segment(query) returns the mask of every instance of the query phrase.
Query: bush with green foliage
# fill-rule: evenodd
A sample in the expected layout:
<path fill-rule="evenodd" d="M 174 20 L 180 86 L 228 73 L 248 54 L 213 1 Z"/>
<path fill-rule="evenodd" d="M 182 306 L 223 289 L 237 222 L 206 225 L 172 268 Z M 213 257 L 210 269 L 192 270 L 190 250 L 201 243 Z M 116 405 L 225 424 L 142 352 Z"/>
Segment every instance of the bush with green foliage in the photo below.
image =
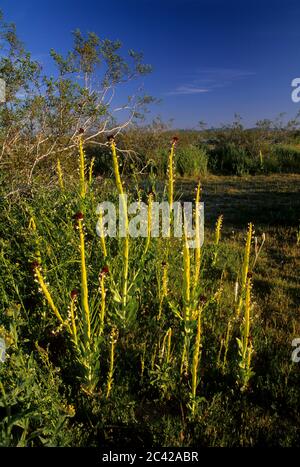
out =
<path fill-rule="evenodd" d="M 250 155 L 244 147 L 235 145 L 235 144 L 230 142 L 226 143 L 220 147 L 218 146 L 211 150 L 208 161 L 209 161 L 209 167 L 212 172 L 227 175 L 231 175 L 231 174 L 240 176 L 248 174 L 254 174 L 260 170 L 259 161 L 258 156 L 256 160 Z"/>
<path fill-rule="evenodd" d="M 179 147 L 176 153 L 176 167 L 178 171 L 179 175 L 184 176 L 190 177 L 194 177 L 205 176 L 207 173 L 208 158 L 205 149 L 202 147 L 197 147 L 190 144 L 186 146 Z"/>
<path fill-rule="evenodd" d="M 273 172 L 286 173 L 300 173 L 300 147 L 293 145 L 273 145 L 267 153 L 264 158 L 264 171 L 267 173 Z"/>

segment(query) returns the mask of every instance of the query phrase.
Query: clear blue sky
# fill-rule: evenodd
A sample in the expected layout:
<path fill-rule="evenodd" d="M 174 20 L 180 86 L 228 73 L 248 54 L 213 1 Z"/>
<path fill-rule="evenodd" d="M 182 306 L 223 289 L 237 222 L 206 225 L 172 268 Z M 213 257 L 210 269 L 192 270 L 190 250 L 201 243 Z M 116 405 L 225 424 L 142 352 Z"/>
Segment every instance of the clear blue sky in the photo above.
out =
<path fill-rule="evenodd" d="M 153 115 L 160 115 L 166 120 L 174 117 L 174 127 L 188 128 L 196 126 L 199 120 L 205 120 L 210 126 L 232 121 L 234 112 L 240 113 L 246 126 L 253 125 L 258 119 L 275 117 L 279 112 L 286 112 L 289 118 L 294 116 L 300 107 L 291 100 L 291 80 L 300 76 L 300 0 L 120 0 L 29 0 L 1 0 L 1 6 L 6 20 L 15 22 L 20 36 L 34 56 L 50 69 L 50 62 L 46 55 L 51 47 L 64 53 L 72 44 L 71 31 L 78 28 L 83 32 L 94 31 L 102 38 L 121 39 L 125 49 L 132 48 L 143 52 L 147 63 L 153 65 L 153 73 L 144 79 L 145 90 L 163 101 L 153 109 Z"/>

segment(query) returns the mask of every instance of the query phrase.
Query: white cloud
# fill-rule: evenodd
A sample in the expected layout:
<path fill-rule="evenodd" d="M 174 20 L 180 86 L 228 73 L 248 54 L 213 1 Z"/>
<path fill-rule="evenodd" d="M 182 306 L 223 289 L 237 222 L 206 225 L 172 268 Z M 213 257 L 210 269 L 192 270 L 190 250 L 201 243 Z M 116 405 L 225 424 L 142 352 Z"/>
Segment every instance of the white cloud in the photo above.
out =
<path fill-rule="evenodd" d="M 184 95 L 199 94 L 209 92 L 209 89 L 206 88 L 196 87 L 192 85 L 189 85 L 185 86 L 178 86 L 175 90 L 165 93 L 168 95 Z"/>
<path fill-rule="evenodd" d="M 245 70 L 228 68 L 199 68 L 196 72 L 193 79 L 188 83 L 180 85 L 173 90 L 164 94 L 167 95 L 189 95 L 206 93 L 218 88 L 229 86 L 234 82 L 256 74 L 254 72 Z"/>

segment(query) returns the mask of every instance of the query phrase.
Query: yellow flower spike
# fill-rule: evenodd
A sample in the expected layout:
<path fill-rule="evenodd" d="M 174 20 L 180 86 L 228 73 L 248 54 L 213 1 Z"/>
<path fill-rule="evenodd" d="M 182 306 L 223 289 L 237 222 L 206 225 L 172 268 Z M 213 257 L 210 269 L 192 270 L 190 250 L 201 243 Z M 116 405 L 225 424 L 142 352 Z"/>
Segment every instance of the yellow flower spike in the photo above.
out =
<path fill-rule="evenodd" d="M 178 137 L 173 137 L 169 154 L 168 165 L 168 198 L 170 214 L 170 224 L 171 224 L 174 195 L 174 158 L 175 148 L 178 141 Z"/>
<path fill-rule="evenodd" d="M 40 244 L 38 237 L 37 237 L 35 242 L 36 244 L 36 257 L 38 262 L 41 263 L 41 255 L 39 245 L 40 247 L 39 242 Z M 34 232 L 38 231 L 37 230 L 36 224 L 34 218 L 35 217 L 31 217 L 30 219 L 28 228 Z"/>
<path fill-rule="evenodd" d="M 262 169 L 263 167 L 263 154 L 261 150 L 259 151 L 260 165 Z"/>
<path fill-rule="evenodd" d="M 57 159 L 57 172 L 59 184 L 60 187 L 63 191 L 64 187 L 63 174 L 61 165 L 60 160 L 61 159 Z"/>
<path fill-rule="evenodd" d="M 87 340 L 89 341 L 91 336 L 90 313 L 89 309 L 88 296 L 88 285 L 86 264 L 85 253 L 85 242 L 83 224 L 83 214 L 78 212 L 75 216 L 79 232 L 80 242 L 79 249 L 80 247 L 81 265 L 81 295 L 82 309 L 84 316 L 85 332 Z"/>
<path fill-rule="evenodd" d="M 101 335 L 103 333 L 105 316 L 106 304 L 106 296 L 105 281 L 106 273 L 108 272 L 108 268 L 106 265 L 102 270 L 99 276 L 100 286 L 101 301 L 100 310 L 100 330 L 99 334 Z"/>
<path fill-rule="evenodd" d="M 243 299 L 243 295 L 245 290 L 249 269 L 249 265 L 251 248 L 251 244 L 253 231 L 253 227 L 252 223 L 249 223 L 248 226 L 247 238 L 246 240 L 244 256 L 242 272 L 242 277 L 241 286 L 240 297 L 237 308 L 237 316 L 239 316 L 241 310 Z"/>
<path fill-rule="evenodd" d="M 35 221 L 33 217 L 30 218 L 30 219 L 28 228 L 33 231 L 36 231 L 36 225 Z"/>
<path fill-rule="evenodd" d="M 221 232 L 223 220 L 223 215 L 220 215 L 217 220 L 216 224 L 215 233 L 215 245 L 217 246 L 219 244 Z"/>
<path fill-rule="evenodd" d="M 249 223 L 248 227 L 247 240 L 246 239 L 245 253 L 243 266 L 242 279 L 242 285 L 243 289 L 246 286 L 247 276 L 249 268 L 249 263 L 251 247 L 251 246 L 253 227 L 252 223 Z"/>
<path fill-rule="evenodd" d="M 90 164 L 89 169 L 89 184 L 93 183 L 92 182 L 93 176 L 93 169 L 95 161 L 95 157 L 93 157 Z"/>
<path fill-rule="evenodd" d="M 108 257 L 107 256 L 106 242 L 105 239 L 103 225 L 103 217 L 102 210 L 100 210 L 99 215 L 100 234 L 100 239 L 102 251 L 104 258 Z"/>
<path fill-rule="evenodd" d="M 190 295 L 191 276 L 190 259 L 190 254 L 188 241 L 188 237 L 186 221 L 184 218 L 184 232 L 183 255 L 183 293 L 184 307 L 183 311 L 184 329 L 184 339 L 182 356 L 180 373 L 185 372 L 183 373 L 188 374 L 189 365 L 189 361 L 190 323 L 191 318 Z"/>
<path fill-rule="evenodd" d="M 190 280 L 191 276 L 190 263 L 190 254 L 188 242 L 186 224 L 184 226 L 184 241 L 183 252 L 184 274 L 183 296 L 185 303 L 185 309 L 184 318 L 187 322 L 190 318 L 189 314 L 190 300 Z"/>
<path fill-rule="evenodd" d="M 39 266 L 36 266 L 34 270 L 35 276 L 46 299 L 50 307 L 55 315 L 61 323 L 65 323 L 59 312 L 53 301 L 53 300 L 46 284 L 40 270 Z"/>
<path fill-rule="evenodd" d="M 249 347 L 250 324 L 251 303 L 251 290 L 252 286 L 250 277 L 249 279 L 248 277 L 246 286 L 245 307 L 245 313 L 244 334 L 244 353 L 245 351 L 244 357 L 246 360 L 246 353 Z"/>
<path fill-rule="evenodd" d="M 169 179 L 168 188 L 168 198 L 170 210 L 171 211 L 173 206 L 174 186 L 174 179 L 173 168 L 174 160 L 173 162 L 174 154 L 174 142 L 171 147 L 169 155 L 168 170 Z"/>
<path fill-rule="evenodd" d="M 124 192 L 119 170 L 118 157 L 117 158 L 116 145 L 113 136 L 109 136 L 109 140 L 111 148 L 113 160 L 113 166 L 115 178 L 116 183 L 118 191 L 121 196 L 122 207 L 125 220 L 125 234 L 123 250 L 123 258 L 124 262 L 123 271 L 123 289 L 122 298 L 123 308 L 125 309 L 127 302 L 128 284 L 129 262 L 129 225 L 127 208 L 127 204 L 124 196 Z"/>
<path fill-rule="evenodd" d="M 145 248 L 144 252 L 144 256 L 146 254 L 149 248 L 151 240 L 151 236 L 152 220 L 152 211 L 153 199 L 153 195 L 151 192 L 148 196 L 148 207 L 147 226 L 147 239 Z"/>
<path fill-rule="evenodd" d="M 251 359 L 253 352 L 253 348 L 250 335 L 251 309 L 251 292 L 252 286 L 250 278 L 247 278 L 245 294 L 245 313 L 243 323 L 243 330 L 241 339 L 238 339 L 240 349 L 239 353 L 241 358 L 240 365 L 241 370 L 242 368 L 242 384 L 241 391 L 247 389 L 250 377 L 253 373 L 251 367 Z"/>
<path fill-rule="evenodd" d="M 112 389 L 113 381 L 114 368 L 115 354 L 115 348 L 118 337 L 118 330 L 115 328 L 113 328 L 110 335 L 110 358 L 109 371 L 108 375 L 107 384 L 106 399 L 108 399 L 110 395 Z"/>
<path fill-rule="evenodd" d="M 76 318 L 75 314 L 76 310 L 77 292 L 76 290 L 73 290 L 71 293 L 70 313 L 71 320 L 72 332 L 75 344 L 78 345 L 77 331 L 76 322 Z"/>
<path fill-rule="evenodd" d="M 195 238 L 196 242 L 195 255 L 195 263 L 194 284 L 194 291 L 197 286 L 199 278 L 200 272 L 201 256 L 200 235 L 200 220 L 198 215 L 197 214 L 198 210 L 198 206 L 200 202 L 201 188 L 200 180 L 197 187 L 196 195 L 195 204 L 196 202 L 195 221 L 195 229 L 196 233 Z"/>
<path fill-rule="evenodd" d="M 115 142 L 113 138 L 111 138 L 111 142 L 110 143 L 113 159 L 113 166 L 116 182 L 117 187 L 119 194 L 124 194 L 123 187 L 120 175 L 119 169 L 118 158 L 116 150 L 116 146 Z"/>

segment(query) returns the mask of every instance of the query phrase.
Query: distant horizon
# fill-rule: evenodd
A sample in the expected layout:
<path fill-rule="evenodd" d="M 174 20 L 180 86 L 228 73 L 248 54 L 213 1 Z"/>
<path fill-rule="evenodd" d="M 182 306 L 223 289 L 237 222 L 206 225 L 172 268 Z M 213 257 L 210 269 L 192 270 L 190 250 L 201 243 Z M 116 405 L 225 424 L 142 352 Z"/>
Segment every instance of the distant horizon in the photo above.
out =
<path fill-rule="evenodd" d="M 300 76 L 300 62 L 298 58 L 298 25 L 300 21 L 300 4 L 295 0 L 289 0 L 285 2 L 266 0 L 260 2 L 256 0 L 242 4 L 236 0 L 151 0 L 104 1 L 86 0 L 84 4 L 68 0 L 63 2 L 56 0 L 43 2 L 32 0 L 29 5 L 19 1 L 2 0 L 1 8 L 5 20 L 16 24 L 18 35 L 34 59 L 42 63 L 46 72 L 51 74 L 52 70 L 49 54 L 51 47 L 64 54 L 72 45 L 72 31 L 78 28 L 84 33 L 92 30 L 102 38 L 120 39 L 124 50 L 133 49 L 143 52 L 145 62 L 153 66 L 153 72 L 142 80 L 146 92 L 162 101 L 158 104 L 152 105 L 146 121 L 150 121 L 159 115 L 165 122 L 172 120 L 174 129 L 197 130 L 198 121 L 204 120 L 210 128 L 232 123 L 235 113 L 241 114 L 243 126 L 253 128 L 258 120 L 267 119 L 274 120 L 281 112 L 286 113 L 286 120 L 293 119 L 300 109 L 300 105 L 291 100 L 292 80 Z M 125 98 L 127 90 L 120 88 L 118 98 Z"/>

